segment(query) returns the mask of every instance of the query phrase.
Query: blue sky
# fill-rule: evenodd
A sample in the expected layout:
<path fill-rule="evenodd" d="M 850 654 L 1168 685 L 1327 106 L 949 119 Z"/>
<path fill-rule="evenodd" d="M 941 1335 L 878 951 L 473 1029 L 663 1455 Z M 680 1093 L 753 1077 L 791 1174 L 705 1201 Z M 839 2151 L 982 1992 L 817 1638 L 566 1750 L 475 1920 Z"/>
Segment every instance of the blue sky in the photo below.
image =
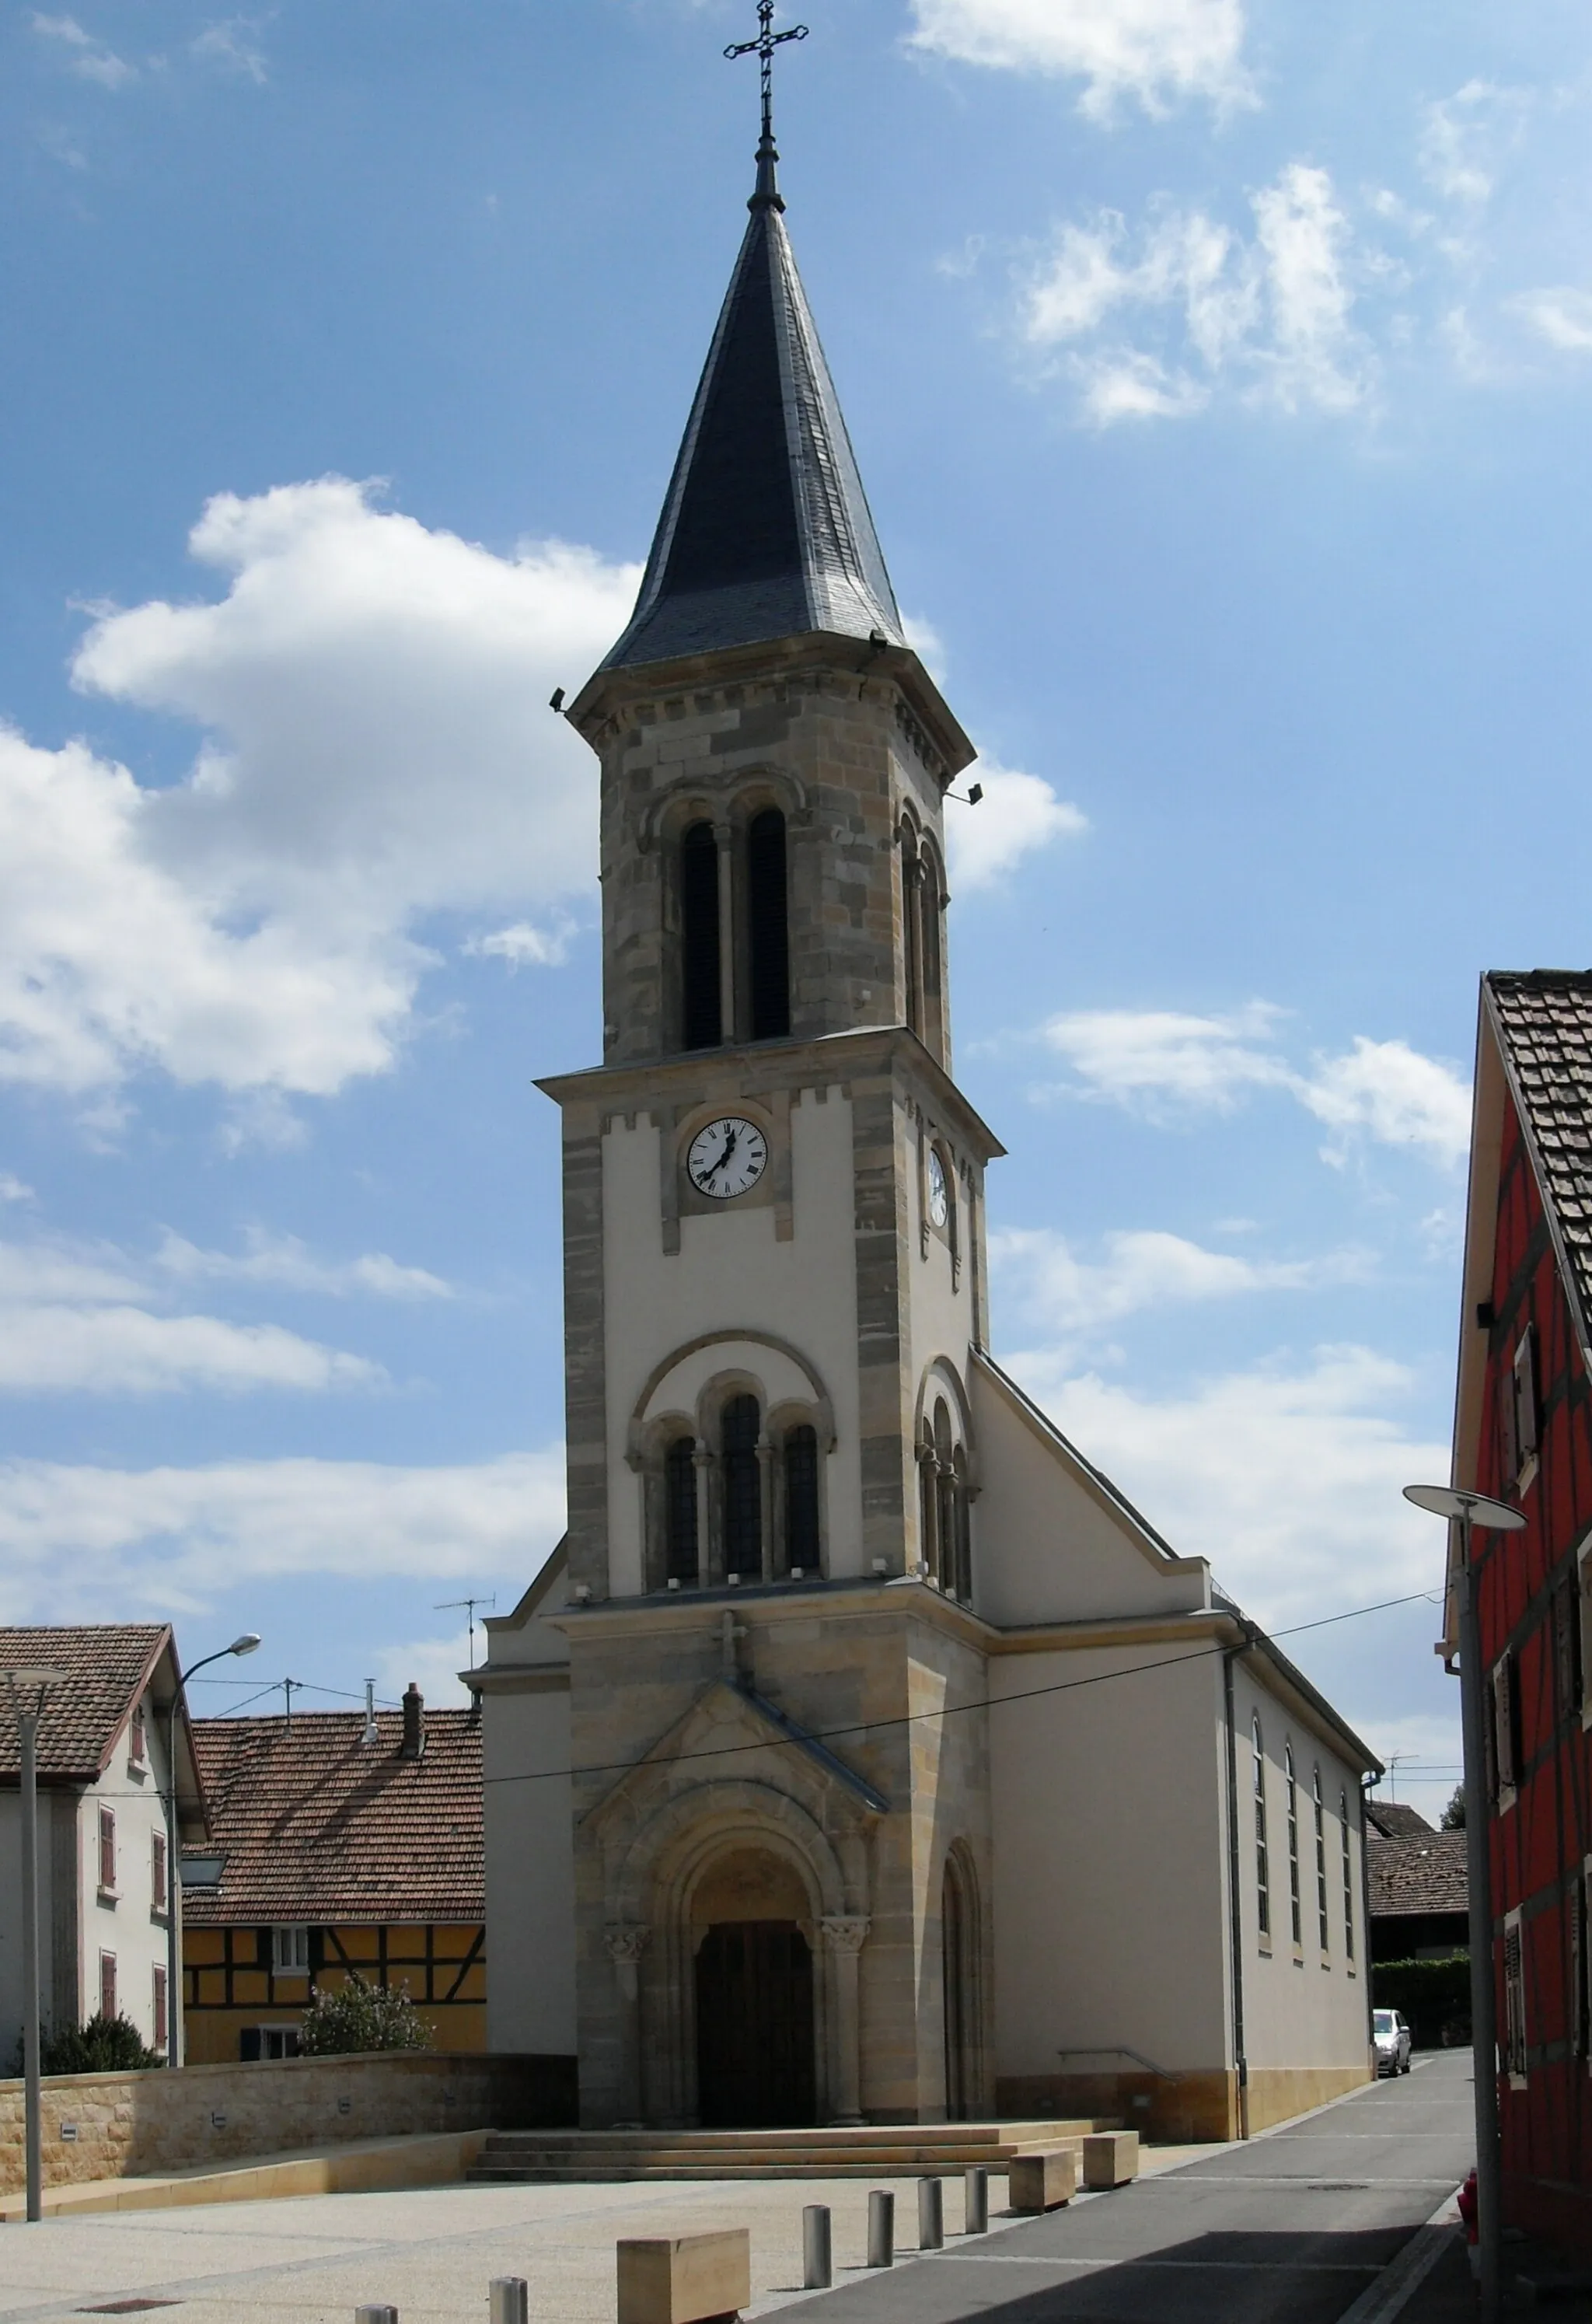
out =
<path fill-rule="evenodd" d="M 720 61 L 754 12 L 717 0 L 352 0 L 226 16 L 170 0 L 87 0 L 0 16 L 0 1609 L 13 1620 L 173 1614 L 189 1656 L 250 1626 L 266 1645 L 212 1710 L 289 1674 L 323 1690 L 445 1686 L 472 1590 L 510 1604 L 558 1532 L 561 1484 L 557 1117 L 531 1080 L 598 1056 L 593 763 L 546 701 L 582 679 L 622 623 L 743 220 L 756 69 Z M 998 1350 L 1182 1550 L 1200 1550 L 1256 1616 L 1285 1627 L 1437 1583 L 1441 1540 L 1396 1488 L 1446 1471 L 1476 981 L 1481 967 L 1586 964 L 1587 397 L 1592 380 L 1588 33 L 1570 6 L 1289 9 L 1254 0 L 813 0 L 811 40 L 781 57 L 779 121 L 790 224 L 903 604 L 985 762 L 986 803 L 954 816 L 953 978 L 958 1074 L 1011 1149 L 991 1179 Z M 1422 1604 L 1296 1637 L 1296 1655 L 1435 1806 L 1452 1786 L 1457 1715 Z"/>

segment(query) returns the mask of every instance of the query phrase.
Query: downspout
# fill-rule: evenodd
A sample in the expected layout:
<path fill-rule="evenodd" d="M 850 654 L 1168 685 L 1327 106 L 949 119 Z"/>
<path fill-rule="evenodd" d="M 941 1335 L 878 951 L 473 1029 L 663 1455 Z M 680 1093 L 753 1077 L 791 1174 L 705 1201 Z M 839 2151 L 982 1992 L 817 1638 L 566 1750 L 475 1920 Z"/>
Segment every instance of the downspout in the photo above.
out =
<path fill-rule="evenodd" d="M 1229 1859 L 1229 1901 L 1234 2061 L 1238 2084 L 1239 2137 L 1247 2140 L 1249 2134 L 1248 2072 L 1245 2045 L 1243 1950 L 1239 1886 L 1240 1849 L 1237 1746 L 1234 1702 L 1233 1662 L 1240 1647 L 1229 1647 L 1222 1655 L 1226 1733 Z"/>

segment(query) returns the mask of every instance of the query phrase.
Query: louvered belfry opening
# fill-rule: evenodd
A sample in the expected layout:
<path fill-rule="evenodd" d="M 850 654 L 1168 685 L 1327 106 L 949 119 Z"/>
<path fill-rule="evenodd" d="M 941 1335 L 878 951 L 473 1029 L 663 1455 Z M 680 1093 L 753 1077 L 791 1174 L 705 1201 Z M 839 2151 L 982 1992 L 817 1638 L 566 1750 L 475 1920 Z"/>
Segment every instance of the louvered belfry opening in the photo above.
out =
<path fill-rule="evenodd" d="M 680 1437 L 670 1444 L 666 1459 L 666 1580 L 695 1585 L 699 1578 L 698 1555 L 697 1482 L 695 1438 Z"/>
<path fill-rule="evenodd" d="M 745 1579 L 761 1579 L 762 1566 L 761 1486 L 758 1446 L 760 1432 L 760 1411 L 755 1396 L 742 1395 L 732 1397 L 723 1407 L 722 1421 L 724 1564 L 726 1572 Z"/>
<path fill-rule="evenodd" d="M 750 1034 L 754 1041 L 782 1038 L 790 1032 L 789 959 L 786 821 L 778 808 L 768 808 L 752 818 L 747 833 L 747 872 L 750 984 Z"/>
<path fill-rule="evenodd" d="M 720 1046 L 722 1037 L 722 1017 L 718 843 L 712 824 L 701 820 L 686 827 L 680 843 L 682 1047 L 687 1051 Z"/>

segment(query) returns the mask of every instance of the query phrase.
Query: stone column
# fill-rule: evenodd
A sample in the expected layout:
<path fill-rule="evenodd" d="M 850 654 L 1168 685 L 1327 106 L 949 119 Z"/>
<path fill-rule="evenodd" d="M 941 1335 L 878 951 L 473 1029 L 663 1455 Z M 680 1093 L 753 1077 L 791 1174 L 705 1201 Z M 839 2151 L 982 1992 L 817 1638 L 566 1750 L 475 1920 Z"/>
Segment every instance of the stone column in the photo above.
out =
<path fill-rule="evenodd" d="M 771 1582 L 775 1574 L 775 1538 L 774 1447 L 765 1430 L 761 1434 L 756 1449 L 759 1467 L 761 1563 L 761 1578 L 765 1583 Z"/>
<path fill-rule="evenodd" d="M 715 819 L 714 828 L 717 844 L 719 907 L 722 1042 L 731 1046 L 744 1037 L 737 1019 L 737 941 L 734 866 L 734 833 L 726 820 Z"/>
<path fill-rule="evenodd" d="M 620 2062 L 615 2127 L 641 2127 L 642 2095 L 640 1965 L 651 1932 L 646 1924 L 615 1924 L 605 1930 L 604 1945 L 614 1969 L 619 2001 L 618 2027 Z"/>
<path fill-rule="evenodd" d="M 715 1546 L 719 1533 L 714 1521 L 715 1458 L 704 1441 L 698 1438 L 694 1458 L 696 1481 L 697 1579 L 699 1586 L 713 1586 L 722 1580 L 722 1569 L 717 1565 Z"/>
<path fill-rule="evenodd" d="M 831 1966 L 830 1977 L 832 2068 L 830 2098 L 833 2123 L 839 2126 L 860 2124 L 860 2041 L 859 1954 L 871 1927 L 868 1917 L 847 1915 L 824 1917 L 819 1923 Z"/>

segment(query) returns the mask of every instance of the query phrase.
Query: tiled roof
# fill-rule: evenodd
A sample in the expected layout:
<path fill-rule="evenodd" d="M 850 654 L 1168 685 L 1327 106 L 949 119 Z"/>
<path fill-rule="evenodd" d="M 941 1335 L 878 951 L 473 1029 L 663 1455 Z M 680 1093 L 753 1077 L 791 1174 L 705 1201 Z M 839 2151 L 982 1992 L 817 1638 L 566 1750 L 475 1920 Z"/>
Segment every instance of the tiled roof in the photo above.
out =
<path fill-rule="evenodd" d="M 45 1693 L 39 1733 L 39 1775 L 44 1780 L 91 1782 L 103 1771 L 115 1744 L 172 1636 L 167 1625 L 149 1624 L 20 1628 L 0 1628 L 0 1668 L 32 1665 L 59 1669 L 66 1682 Z M 6 1691 L 0 1683 L 0 1783 L 14 1782 L 18 1775 L 18 1739 Z"/>
<path fill-rule="evenodd" d="M 1430 1834 L 1434 1827 L 1412 1806 L 1395 1802 L 1382 1802 L 1373 1796 L 1366 1802 L 1366 1817 L 1373 1829 L 1385 1837 L 1401 1837 Z"/>
<path fill-rule="evenodd" d="M 1467 1840 L 1464 1831 L 1386 1838 L 1367 1835 L 1369 1916 L 1373 1917 L 1464 1913 L 1468 1907 Z"/>
<path fill-rule="evenodd" d="M 1486 979 L 1509 1070 L 1535 1160 L 1543 1199 L 1560 1237 L 1572 1277 L 1568 1288 L 1578 1307 L 1583 1339 L 1592 1340 L 1592 973 L 1540 970 L 1532 973 L 1490 973 Z"/>
<path fill-rule="evenodd" d="M 226 1861 L 219 1888 L 186 1891 L 184 1916 L 191 1924 L 467 1923 L 483 1918 L 483 1767 L 480 1721 L 468 1710 L 426 1712 L 426 1748 L 419 1761 L 401 1757 L 402 1715 L 379 1712 L 375 1741 L 365 1744 L 363 1712 L 204 1720 L 193 1723 L 195 1744 L 210 1807 L 210 1830 Z"/>

